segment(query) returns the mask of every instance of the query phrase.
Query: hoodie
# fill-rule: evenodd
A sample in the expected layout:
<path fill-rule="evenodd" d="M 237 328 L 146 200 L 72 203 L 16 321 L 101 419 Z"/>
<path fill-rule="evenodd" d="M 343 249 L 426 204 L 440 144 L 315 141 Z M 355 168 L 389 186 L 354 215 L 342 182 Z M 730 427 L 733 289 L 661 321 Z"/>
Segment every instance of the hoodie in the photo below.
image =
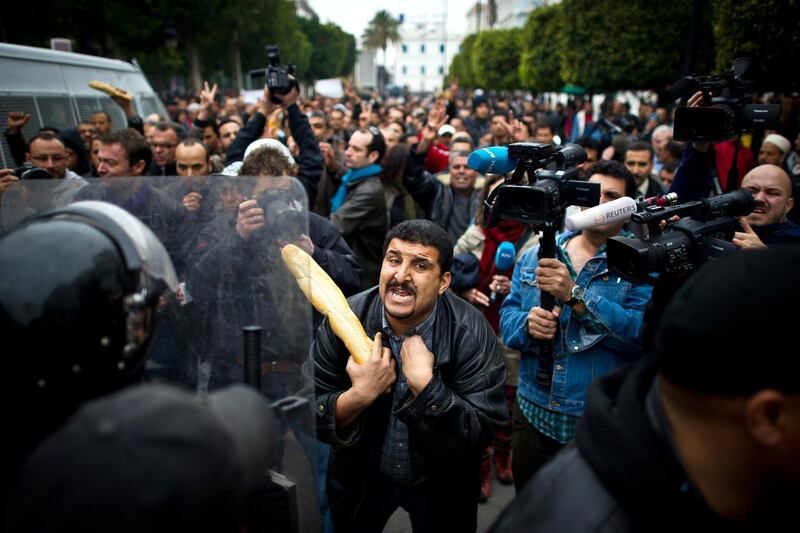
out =
<path fill-rule="evenodd" d="M 659 381 L 652 358 L 647 358 L 635 364 L 625 366 L 595 382 L 590 388 L 585 413 L 578 425 L 575 440 L 543 467 L 519 495 L 503 512 L 491 529 L 491 533 L 520 531 L 559 532 L 696 531 L 757 531 L 782 530 L 778 526 L 793 507 L 782 504 L 774 507 L 784 512 L 783 517 L 766 512 L 743 524 L 724 519 L 711 510 L 689 479 L 672 444 L 669 428 L 658 393 Z"/>

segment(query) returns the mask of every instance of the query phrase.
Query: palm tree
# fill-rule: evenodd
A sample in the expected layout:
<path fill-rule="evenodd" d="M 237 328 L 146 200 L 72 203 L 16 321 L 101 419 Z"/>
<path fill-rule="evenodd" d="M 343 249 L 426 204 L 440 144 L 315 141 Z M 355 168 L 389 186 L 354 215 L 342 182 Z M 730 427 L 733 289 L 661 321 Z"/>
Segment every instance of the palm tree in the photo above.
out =
<path fill-rule="evenodd" d="M 386 49 L 389 43 L 395 44 L 401 40 L 398 30 L 400 23 L 399 19 L 394 18 L 387 10 L 382 10 L 377 12 L 362 35 L 362 42 L 365 48 L 375 50 L 382 49 L 383 53 L 383 65 L 385 71 L 386 61 Z"/>

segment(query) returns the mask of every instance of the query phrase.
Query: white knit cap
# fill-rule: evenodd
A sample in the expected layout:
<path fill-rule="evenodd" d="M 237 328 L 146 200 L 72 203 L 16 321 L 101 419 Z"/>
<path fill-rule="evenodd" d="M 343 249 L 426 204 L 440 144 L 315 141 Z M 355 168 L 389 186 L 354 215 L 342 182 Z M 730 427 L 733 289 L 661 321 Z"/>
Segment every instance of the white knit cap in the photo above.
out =
<path fill-rule="evenodd" d="M 252 142 L 246 149 L 243 160 L 247 159 L 248 155 L 257 149 L 267 146 L 280 151 L 287 159 L 290 165 L 295 165 L 295 161 L 288 148 L 278 140 L 269 138 L 259 139 Z"/>
<path fill-rule="evenodd" d="M 778 147 L 782 154 L 786 154 L 789 152 L 791 144 L 788 139 L 778 134 L 773 133 L 768 135 L 764 138 L 763 143 L 771 143 Z"/>

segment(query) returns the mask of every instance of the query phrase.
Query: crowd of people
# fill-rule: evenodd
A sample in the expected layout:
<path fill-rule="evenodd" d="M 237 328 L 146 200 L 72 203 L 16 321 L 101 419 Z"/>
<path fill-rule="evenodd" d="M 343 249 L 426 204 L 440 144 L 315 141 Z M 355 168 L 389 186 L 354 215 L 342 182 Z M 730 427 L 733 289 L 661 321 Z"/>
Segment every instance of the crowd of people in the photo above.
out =
<path fill-rule="evenodd" d="M 797 292 L 800 233 L 794 204 L 800 190 L 800 133 L 792 141 L 779 131 L 759 132 L 717 143 L 674 141 L 671 110 L 644 101 L 634 115 L 627 102 L 611 99 L 595 110 L 591 98 L 574 98 L 567 105 L 463 90 L 455 84 L 442 94 L 408 99 L 361 94 L 347 84 L 344 99 L 303 98 L 296 87 L 283 95 L 265 90 L 258 102 L 249 105 L 207 83 L 195 96 L 167 99 L 167 116 L 138 117 L 131 103 L 118 98 L 128 123 L 116 126 L 107 112 L 97 111 L 68 131 L 45 128 L 26 140 L 21 132 L 30 117 L 12 110 L 4 136 L 18 168 L 0 170 L 0 279 L 1 334 L 11 343 L 29 342 L 36 360 L 13 363 L 21 379 L 5 393 L 32 406 L 12 420 L 37 419 L 15 442 L 3 483 L 17 509 L 53 508 L 53 515 L 108 523 L 112 516 L 71 500 L 72 511 L 32 482 L 77 487 L 91 460 L 44 482 L 42 469 L 63 455 L 63 447 L 109 424 L 142 438 L 140 423 L 154 428 L 169 407 L 199 409 L 192 399 L 156 388 L 128 393 L 160 408 L 115 420 L 121 402 L 114 392 L 140 380 L 166 382 L 221 398 L 243 394 L 227 387 L 245 380 L 239 330 L 251 324 L 262 326 L 260 392 L 271 402 L 294 394 L 311 398 L 306 412 L 258 428 L 278 435 L 278 444 L 256 462 L 249 448 L 231 469 L 279 467 L 289 430 L 299 442 L 314 473 L 321 522 L 326 531 L 381 531 L 398 506 L 408 511 L 413 531 L 476 531 L 478 503 L 490 499 L 492 471 L 501 483 L 514 484 L 518 497 L 495 524 L 494 531 L 559 527 L 566 516 L 580 530 L 611 522 L 622 531 L 674 527 L 676 515 L 651 528 L 652 512 L 670 513 L 668 503 L 710 527 L 772 522 L 789 511 L 779 505 L 796 496 L 800 403 L 788 363 L 790 322 L 798 318 L 794 306 L 778 305 L 780 332 L 750 314 L 753 300 L 769 307 Z M 640 226 L 623 221 L 558 234 L 552 258 L 542 254 L 537 229 L 514 219 L 484 227 L 484 204 L 505 176 L 479 173 L 467 164 L 475 149 L 523 142 L 556 146 L 574 142 L 587 152 L 578 176 L 600 188 L 600 203 L 676 193 L 681 203 L 740 187 L 751 191 L 756 209 L 741 218 L 731 241 L 740 251 L 689 276 L 665 276 L 655 286 L 621 277 L 608 263 L 607 242 L 614 236 L 642 237 Z M 357 365 L 322 315 L 313 311 L 280 261 L 280 248 L 291 242 L 307 252 L 338 285 L 374 343 L 369 362 Z M 243 475 L 226 481 L 225 530 L 253 517 L 246 495 L 265 488 Z M 124 340 L 116 342 L 74 301 L 97 293 L 118 305 L 105 312 Z M 264 443 L 239 433 L 262 408 L 254 406 L 218 431 L 236 449 Z M 70 302 L 74 332 L 55 343 L 64 290 L 82 290 Z M 135 527 L 157 530 L 152 524 L 182 523 L 167 511 L 150 509 L 153 522 L 137 521 Z M 139 222 L 160 247 L 124 240 Z M 53 273 L 38 261 L 68 270 L 61 284 L 36 281 Z M 500 270 L 495 257 L 511 244 L 514 265 Z M 121 262 L 98 274 L 100 248 Z M 703 439 L 728 439 L 736 449 L 717 453 Z M 98 344 L 116 355 L 96 369 Z M 133 219 L 97 207 L 97 200 L 118 206 Z M 552 351 L 552 369 L 545 368 L 540 354 L 546 344 Z M 93 293 L 75 281 L 89 279 L 97 273 Z M 734 158 L 739 183 L 727 183 Z M 53 531 L 52 520 L 27 527 Z M 659 502 L 643 500 L 646 491 L 661 495 Z M 100 337 L 87 352 L 84 336 Z"/>

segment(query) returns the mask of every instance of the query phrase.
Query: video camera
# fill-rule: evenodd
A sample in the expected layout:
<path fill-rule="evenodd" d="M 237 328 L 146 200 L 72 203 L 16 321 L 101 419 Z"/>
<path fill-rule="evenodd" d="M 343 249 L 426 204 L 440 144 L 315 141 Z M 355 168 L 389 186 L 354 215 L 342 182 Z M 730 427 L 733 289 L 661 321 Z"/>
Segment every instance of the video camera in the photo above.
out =
<path fill-rule="evenodd" d="M 571 205 L 594 206 L 600 202 L 600 184 L 575 179 L 579 174 L 577 166 L 586 160 L 587 155 L 583 148 L 573 143 L 560 147 L 547 144 L 531 143 L 514 143 L 506 147 L 490 147 L 473 152 L 467 162 L 470 167 L 479 172 L 507 173 L 513 169 L 513 175 L 492 191 L 484 202 L 483 209 L 484 226 L 488 228 L 497 224 L 501 219 L 513 220 L 542 228 L 542 234 L 539 241 L 539 259 L 556 257 L 555 235 L 561 224 L 567 207 Z M 539 340 L 539 369 L 535 380 L 540 386 L 550 388 L 553 369 L 553 341 Z M 550 293 L 542 290 L 540 302 L 542 309 L 551 310 L 555 307 L 555 297 Z M 529 184 L 519 184 L 527 173 Z"/>
<path fill-rule="evenodd" d="M 707 260 L 736 249 L 731 242 L 737 227 L 737 217 L 749 215 L 755 208 L 756 203 L 750 191 L 745 188 L 721 195 L 668 207 L 651 207 L 630 217 L 632 222 L 648 225 L 649 238 L 641 239 L 618 236 L 609 238 L 607 242 L 607 255 L 609 268 L 624 278 L 637 283 L 650 283 L 654 281 L 651 273 L 666 274 L 688 273 Z M 677 215 L 686 217 L 668 225 L 662 233 L 660 226 L 661 222 Z"/>
<path fill-rule="evenodd" d="M 600 194 L 599 184 L 578 180 L 578 165 L 586 160 L 586 151 L 575 143 L 560 147 L 536 143 L 513 143 L 507 147 L 492 147 L 486 150 L 495 157 L 508 159 L 499 166 L 515 166 L 513 175 L 490 193 L 483 206 L 484 227 L 492 227 L 502 219 L 514 220 L 533 225 L 559 224 L 567 207 L 571 205 L 592 206 L 599 204 Z M 468 163 L 471 168 L 482 172 L 478 158 L 472 159 L 477 152 L 473 152 Z M 519 184 L 527 172 L 529 184 Z"/>
<path fill-rule="evenodd" d="M 249 72 L 252 89 L 257 89 L 266 85 L 270 92 L 270 100 L 277 105 L 283 102 L 274 95 L 285 95 L 294 88 L 300 89 L 296 76 L 296 66 L 292 64 L 281 65 L 280 57 L 277 45 L 265 45 L 265 51 L 268 61 L 268 66 L 264 69 L 254 70 Z"/>
<path fill-rule="evenodd" d="M 695 141 L 706 142 L 722 141 L 733 137 L 744 130 L 757 128 L 764 129 L 777 127 L 780 110 L 780 104 L 757 104 L 747 103 L 750 99 L 747 90 L 752 81 L 748 76 L 752 73 L 752 59 L 748 57 L 739 57 L 734 60 L 731 69 L 723 75 L 701 76 L 687 76 L 675 82 L 666 93 L 665 97 L 668 101 L 682 96 L 681 105 L 676 111 L 673 136 L 675 140 L 687 142 Z M 686 107 L 687 99 L 699 90 L 703 94 L 702 107 Z"/>

